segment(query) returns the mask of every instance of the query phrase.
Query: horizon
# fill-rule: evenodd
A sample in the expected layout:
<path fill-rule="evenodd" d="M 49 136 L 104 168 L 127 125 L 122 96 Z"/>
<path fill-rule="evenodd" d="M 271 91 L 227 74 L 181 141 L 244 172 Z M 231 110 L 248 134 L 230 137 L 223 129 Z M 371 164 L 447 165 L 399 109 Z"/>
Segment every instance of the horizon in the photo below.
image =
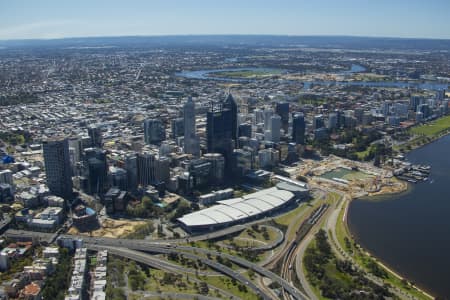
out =
<path fill-rule="evenodd" d="M 413 40 L 435 40 L 450 41 L 450 37 L 448 38 L 422 37 L 410 37 L 388 36 L 375 36 L 353 35 L 338 34 L 334 35 L 329 35 L 325 34 L 321 35 L 312 35 L 304 34 L 300 35 L 282 34 L 253 34 L 242 33 L 240 34 L 172 34 L 150 35 L 109 35 L 87 36 L 74 36 L 66 37 L 44 38 L 28 38 L 6 39 L 0 39 L 1 42 L 30 41 L 54 41 L 59 40 L 82 39 L 122 38 L 153 38 L 176 37 L 243 37 L 247 36 L 252 37 L 287 37 L 300 38 L 304 37 L 327 38 L 350 38 L 373 39 Z"/>
<path fill-rule="evenodd" d="M 346 0 L 342 1 L 322 0 L 312 2 L 304 0 L 282 0 L 276 3 L 252 0 L 242 3 L 236 0 L 231 0 L 224 3 L 214 3 L 204 0 L 197 0 L 187 3 L 180 0 L 164 1 L 160 0 L 150 1 L 137 0 L 127 4 L 116 1 L 99 0 L 94 2 L 85 0 L 74 2 L 62 2 L 54 0 L 45 0 L 37 2 L 0 0 L 0 40 L 57 39 L 70 38 L 138 36 L 218 35 L 269 35 L 292 36 L 345 36 L 385 38 L 440 39 L 450 39 L 450 25 L 447 21 L 446 12 L 450 11 L 450 2 L 443 0 L 433 0 L 425 2 L 420 0 L 400 0 L 393 2 L 386 0 L 375 1 L 365 0 Z"/>

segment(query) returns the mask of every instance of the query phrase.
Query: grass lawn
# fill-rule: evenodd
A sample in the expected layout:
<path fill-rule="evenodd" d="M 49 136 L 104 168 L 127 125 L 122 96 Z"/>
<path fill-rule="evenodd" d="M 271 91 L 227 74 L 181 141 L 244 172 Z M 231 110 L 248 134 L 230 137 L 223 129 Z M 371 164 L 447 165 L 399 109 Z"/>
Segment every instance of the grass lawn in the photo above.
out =
<path fill-rule="evenodd" d="M 449 129 L 450 129 L 450 116 L 445 116 L 429 123 L 418 126 L 411 128 L 411 132 L 418 135 L 433 136 L 437 135 Z"/>
<path fill-rule="evenodd" d="M 257 295 L 247 288 L 247 291 L 245 291 L 239 290 L 238 285 L 242 284 L 238 282 L 234 285 L 231 279 L 227 277 L 223 276 L 200 276 L 199 279 L 206 282 L 208 284 L 225 290 L 238 297 L 242 299 L 251 300 L 257 300 L 258 299 Z"/>

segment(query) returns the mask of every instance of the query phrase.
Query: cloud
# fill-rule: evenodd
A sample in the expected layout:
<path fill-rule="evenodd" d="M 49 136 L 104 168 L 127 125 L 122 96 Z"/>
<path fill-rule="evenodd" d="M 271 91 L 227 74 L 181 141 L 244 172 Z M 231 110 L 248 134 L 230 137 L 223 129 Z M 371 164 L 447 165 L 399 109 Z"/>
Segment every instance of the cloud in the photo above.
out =
<path fill-rule="evenodd" d="M 86 23 L 80 20 L 52 20 L 48 21 L 35 22 L 13 26 L 0 29 L 0 39 L 17 39 L 40 38 L 44 39 L 59 38 L 64 37 L 68 35 L 68 31 L 70 31 L 74 28 L 80 27 L 84 27 Z"/>

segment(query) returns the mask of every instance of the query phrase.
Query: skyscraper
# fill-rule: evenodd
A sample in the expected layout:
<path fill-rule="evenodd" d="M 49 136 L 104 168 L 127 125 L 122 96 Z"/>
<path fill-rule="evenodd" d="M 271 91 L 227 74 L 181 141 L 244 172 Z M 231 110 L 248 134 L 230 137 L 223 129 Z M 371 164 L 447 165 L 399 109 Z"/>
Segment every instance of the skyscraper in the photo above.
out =
<path fill-rule="evenodd" d="M 238 111 L 238 107 L 236 102 L 231 93 L 229 93 L 226 99 L 225 99 L 223 107 L 230 110 L 231 116 L 231 125 L 230 123 L 232 134 L 232 138 L 235 142 L 236 141 L 238 136 L 237 133 L 237 128 L 238 124 L 237 123 Z"/>
<path fill-rule="evenodd" d="M 97 125 L 92 125 L 88 127 L 88 134 L 91 141 L 91 147 L 94 147 L 101 148 L 103 143 L 102 136 L 101 128 Z"/>
<path fill-rule="evenodd" d="M 164 125 L 162 121 L 158 119 L 146 119 L 144 122 L 144 137 L 145 143 L 150 144 L 157 144 L 161 142 L 166 139 Z"/>
<path fill-rule="evenodd" d="M 223 155 L 225 160 L 225 167 L 227 171 L 230 171 L 233 146 L 233 141 L 232 110 L 224 108 L 223 103 L 219 102 L 215 102 L 211 104 L 210 110 L 207 113 L 207 149 L 208 153 L 219 153 Z"/>
<path fill-rule="evenodd" d="M 292 139 L 295 143 L 304 145 L 305 143 L 305 134 L 306 126 L 304 116 L 302 113 L 298 113 L 293 116 L 292 131 Z"/>
<path fill-rule="evenodd" d="M 289 103 L 287 102 L 280 102 L 276 104 L 275 112 L 281 117 L 281 125 L 286 134 L 287 133 L 289 124 Z"/>
<path fill-rule="evenodd" d="M 282 122 L 282 118 L 279 116 L 275 114 L 276 115 L 271 116 L 270 125 L 270 141 L 275 143 L 279 143 L 280 141 L 280 131 Z"/>
<path fill-rule="evenodd" d="M 138 153 L 137 158 L 138 179 L 138 183 L 142 186 L 144 187 L 150 185 L 150 184 L 155 182 L 155 156 L 153 153 L 147 152 L 143 152 L 145 153 Z"/>
<path fill-rule="evenodd" d="M 192 102 L 192 97 L 189 97 L 183 108 L 184 114 L 184 153 L 191 154 L 195 156 L 199 156 L 200 149 L 199 148 L 199 143 L 198 139 L 196 135 L 195 114 L 195 105 L 193 101 Z"/>
<path fill-rule="evenodd" d="M 69 149 L 69 145 L 68 140 L 64 138 L 65 139 L 56 139 L 48 140 L 43 142 L 43 152 L 45 168 L 47 180 L 47 185 L 52 193 L 60 197 L 67 199 L 71 199 L 72 195 L 72 186 L 71 169 Z"/>
<path fill-rule="evenodd" d="M 127 184 L 128 190 L 133 192 L 136 191 L 138 184 L 138 172 L 137 159 L 137 155 L 134 153 L 130 153 L 125 156 L 125 169 L 127 172 Z"/>
<path fill-rule="evenodd" d="M 184 118 L 176 118 L 171 121 L 171 137 L 172 139 L 176 139 L 177 137 L 185 135 L 184 134 Z"/>
<path fill-rule="evenodd" d="M 84 170 L 83 175 L 87 180 L 87 184 L 85 187 L 85 191 L 89 194 L 102 194 L 106 192 L 108 183 L 107 170 L 108 172 L 106 155 L 106 151 L 99 148 L 88 148 L 84 149 L 83 160 L 83 168 Z"/>

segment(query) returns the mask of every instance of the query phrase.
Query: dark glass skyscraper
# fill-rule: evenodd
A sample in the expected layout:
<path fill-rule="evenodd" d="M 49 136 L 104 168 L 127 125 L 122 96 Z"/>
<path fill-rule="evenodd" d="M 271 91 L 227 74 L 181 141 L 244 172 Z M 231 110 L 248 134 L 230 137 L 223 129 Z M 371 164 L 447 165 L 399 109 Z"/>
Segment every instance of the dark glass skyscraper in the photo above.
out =
<path fill-rule="evenodd" d="M 234 143 L 233 141 L 232 110 L 224 108 L 223 103 L 217 102 L 211 104 L 210 110 L 207 113 L 207 151 L 210 153 L 219 153 L 223 155 L 225 160 L 225 166 L 226 170 L 230 170 L 232 154 Z"/>
<path fill-rule="evenodd" d="M 91 147 L 96 147 L 101 148 L 103 143 L 102 137 L 102 133 L 101 128 L 97 125 L 92 125 L 88 127 L 88 134 L 90 138 L 91 142 Z"/>
<path fill-rule="evenodd" d="M 292 129 L 292 139 L 295 143 L 304 145 L 305 143 L 305 134 L 306 126 L 304 116 L 302 113 L 298 113 L 293 116 Z"/>
<path fill-rule="evenodd" d="M 84 166 L 84 176 L 87 180 L 85 191 L 89 194 L 102 194 L 106 192 L 108 183 L 107 172 L 107 164 L 106 151 L 98 148 L 88 148 L 84 150 L 83 168 Z"/>
<path fill-rule="evenodd" d="M 68 199 L 72 198 L 72 186 L 71 169 L 68 139 L 52 139 L 43 142 L 43 152 L 47 184 L 52 194 Z"/>
<path fill-rule="evenodd" d="M 238 126 L 237 121 L 238 107 L 236 102 L 230 92 L 224 102 L 223 107 L 226 109 L 230 110 L 231 116 L 231 125 L 230 123 L 232 134 L 232 138 L 235 142 L 237 140 L 238 134 L 237 136 L 238 131 L 237 126 Z"/>
<path fill-rule="evenodd" d="M 289 124 L 289 103 L 287 102 L 281 102 L 276 104 L 275 112 L 281 117 L 281 126 L 286 133 L 287 133 Z"/>

